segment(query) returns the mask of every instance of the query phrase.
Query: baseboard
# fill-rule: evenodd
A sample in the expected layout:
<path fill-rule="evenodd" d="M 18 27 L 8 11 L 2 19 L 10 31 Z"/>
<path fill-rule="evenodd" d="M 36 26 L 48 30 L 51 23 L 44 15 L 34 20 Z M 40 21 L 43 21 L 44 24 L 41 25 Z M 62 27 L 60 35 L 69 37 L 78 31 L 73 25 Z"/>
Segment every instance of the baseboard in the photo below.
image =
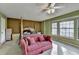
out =
<path fill-rule="evenodd" d="M 63 42 L 61 43 L 68 44 L 77 48 L 79 48 L 79 46 L 68 42 L 66 42 L 62 40 L 63 41 L 58 40 L 54 40 L 56 41 Z"/>

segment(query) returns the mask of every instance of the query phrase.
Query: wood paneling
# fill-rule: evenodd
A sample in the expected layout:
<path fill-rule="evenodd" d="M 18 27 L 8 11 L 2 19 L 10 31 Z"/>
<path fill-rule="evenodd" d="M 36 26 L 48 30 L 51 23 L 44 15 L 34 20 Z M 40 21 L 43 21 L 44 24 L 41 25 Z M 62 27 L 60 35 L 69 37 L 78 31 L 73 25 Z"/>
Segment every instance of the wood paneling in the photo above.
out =
<path fill-rule="evenodd" d="M 7 28 L 11 28 L 12 29 L 12 33 L 20 33 L 20 20 L 16 19 L 14 19 L 8 18 L 7 21 Z"/>
<path fill-rule="evenodd" d="M 23 24 L 24 29 L 25 27 L 29 27 L 34 28 L 36 32 L 41 31 L 41 22 L 27 21 L 25 20 L 24 19 Z"/>
<path fill-rule="evenodd" d="M 10 18 L 8 18 L 7 21 L 7 28 L 12 28 L 13 33 L 20 33 L 20 28 L 21 22 L 20 24 L 21 20 L 20 19 Z M 23 27 L 25 28 L 26 27 L 30 27 L 34 28 L 37 32 L 40 31 L 41 31 L 41 22 L 33 21 L 27 20 L 23 20 Z"/>
<path fill-rule="evenodd" d="M 36 31 L 39 32 L 41 31 L 41 28 L 40 30 L 41 26 L 40 24 L 42 23 L 39 24 L 38 22 L 34 24 L 35 28 Z"/>
<path fill-rule="evenodd" d="M 25 28 L 26 27 L 30 27 L 34 28 L 34 22 L 33 21 L 29 21 L 23 20 L 23 27 Z"/>

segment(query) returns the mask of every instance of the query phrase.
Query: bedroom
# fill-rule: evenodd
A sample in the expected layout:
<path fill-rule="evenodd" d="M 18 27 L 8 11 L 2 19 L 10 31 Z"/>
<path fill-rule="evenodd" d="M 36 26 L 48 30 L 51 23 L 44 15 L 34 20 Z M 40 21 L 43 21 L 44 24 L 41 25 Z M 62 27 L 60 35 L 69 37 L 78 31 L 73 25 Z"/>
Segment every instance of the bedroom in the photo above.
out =
<path fill-rule="evenodd" d="M 79 52 L 79 42 L 78 44 L 79 40 L 79 36 L 78 38 L 79 32 L 78 34 L 79 30 L 79 26 L 78 28 L 79 22 L 78 24 L 79 20 L 78 21 L 79 17 L 79 3 L 54 3 L 56 4 L 52 3 L 45 3 L 47 4 L 41 3 L 9 3 L 11 4 L 5 3 L 1 4 L 0 2 L 0 13 L 1 11 L 0 16 L 0 33 L 3 33 L 1 34 L 0 35 L 0 54 L 3 55 L 22 55 L 21 47 L 20 49 L 18 43 L 20 38 L 23 38 L 24 34 L 26 35 L 26 34 L 30 35 L 28 34 L 36 34 L 35 36 L 39 35 L 39 36 L 43 34 L 47 36 L 51 36 L 52 38 L 52 42 L 53 40 L 52 45 L 53 46 L 52 48 L 50 43 L 48 43 L 51 49 L 48 50 L 43 53 L 43 51 L 42 51 L 38 54 L 43 54 L 45 55 L 51 53 L 51 55 L 73 55 L 77 54 L 78 56 Z M 53 7 L 51 12 L 51 10 L 51 5 L 53 5 Z M 54 10 L 53 8 L 57 8 Z M 26 51 L 25 55 L 27 53 Z M 33 41 L 32 43 L 34 43 Z M 53 52 L 52 50 L 53 48 Z"/>

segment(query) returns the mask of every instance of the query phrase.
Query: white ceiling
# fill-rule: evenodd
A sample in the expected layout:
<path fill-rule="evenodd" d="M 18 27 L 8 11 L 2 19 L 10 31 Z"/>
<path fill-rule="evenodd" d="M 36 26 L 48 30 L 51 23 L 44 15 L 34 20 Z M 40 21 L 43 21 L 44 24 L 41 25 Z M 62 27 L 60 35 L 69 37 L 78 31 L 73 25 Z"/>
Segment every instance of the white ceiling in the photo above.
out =
<path fill-rule="evenodd" d="M 50 16 L 45 13 L 40 11 L 41 4 L 39 3 L 40 4 L 34 3 L 3 3 L 5 4 L 1 3 L 0 4 L 0 12 L 1 12 L 7 16 L 8 17 L 16 18 L 20 18 L 22 16 L 23 19 L 25 19 L 37 21 L 42 21 L 46 19 L 47 19 L 61 15 L 66 14 L 64 13 L 68 13 L 72 11 L 79 10 L 79 3 L 56 3 L 55 6 L 62 6 L 64 7 L 60 9 L 56 9 L 55 13 L 52 14 L 52 16 Z"/>

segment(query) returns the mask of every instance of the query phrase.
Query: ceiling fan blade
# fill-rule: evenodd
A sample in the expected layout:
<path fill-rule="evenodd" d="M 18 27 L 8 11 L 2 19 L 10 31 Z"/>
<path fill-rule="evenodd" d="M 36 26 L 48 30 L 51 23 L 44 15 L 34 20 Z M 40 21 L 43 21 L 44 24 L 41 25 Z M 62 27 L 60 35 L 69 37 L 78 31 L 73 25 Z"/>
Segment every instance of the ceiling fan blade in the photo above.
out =
<path fill-rule="evenodd" d="M 48 7 L 48 3 L 44 3 L 46 4 L 42 4 L 40 8 L 41 10 L 45 10 L 49 8 L 46 7 Z"/>
<path fill-rule="evenodd" d="M 51 9 L 55 9 L 54 8 L 55 3 L 47 3 L 49 4 L 44 4 L 42 8 L 41 7 L 42 10 L 40 11 L 45 12 Z"/>
<path fill-rule="evenodd" d="M 54 9 L 58 9 L 63 8 L 63 6 L 55 6 Z"/>
<path fill-rule="evenodd" d="M 41 11 L 44 12 L 50 9 L 48 8 L 44 9 Z"/>
<path fill-rule="evenodd" d="M 43 9 L 42 12 L 46 11 L 48 9 Z"/>
<path fill-rule="evenodd" d="M 55 3 L 48 3 L 48 6 L 46 3 L 47 6 L 43 9 L 41 10 L 44 11 L 48 10 L 53 7 L 54 7 Z"/>
<path fill-rule="evenodd" d="M 55 3 L 48 3 L 48 4 L 47 8 L 51 8 L 54 7 Z"/>
<path fill-rule="evenodd" d="M 47 7 L 48 9 L 51 5 L 51 2 L 50 4 L 49 2 Z"/>

